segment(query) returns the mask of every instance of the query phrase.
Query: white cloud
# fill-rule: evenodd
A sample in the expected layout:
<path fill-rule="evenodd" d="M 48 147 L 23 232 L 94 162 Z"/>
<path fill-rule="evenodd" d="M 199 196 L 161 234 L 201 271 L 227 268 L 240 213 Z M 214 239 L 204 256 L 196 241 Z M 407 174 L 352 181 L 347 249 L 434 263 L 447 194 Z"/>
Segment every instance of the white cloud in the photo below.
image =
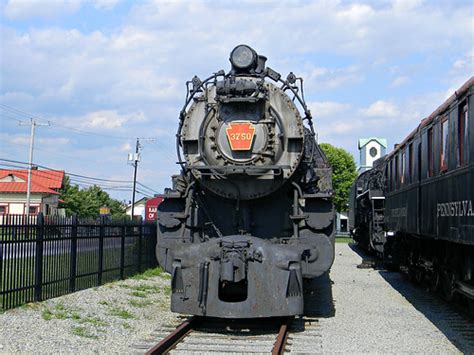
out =
<path fill-rule="evenodd" d="M 364 78 L 362 73 L 358 67 L 354 66 L 348 66 L 350 67 L 335 68 L 317 67 L 313 68 L 307 73 L 302 74 L 309 89 L 326 90 L 333 90 L 345 85 L 355 84 L 361 82 Z"/>
<path fill-rule="evenodd" d="M 78 11 L 81 5 L 80 0 L 43 0 L 39 1 L 35 0 L 9 0 L 4 9 L 5 16 L 10 19 L 23 19 L 37 17 L 41 17 L 50 18 L 65 14 L 70 14 Z"/>
<path fill-rule="evenodd" d="M 331 101 L 325 101 L 323 102 L 312 102 L 308 103 L 314 117 L 323 117 L 332 116 L 343 112 L 348 110 L 352 105 Z"/>
<path fill-rule="evenodd" d="M 397 76 L 392 82 L 390 86 L 396 88 L 394 87 L 399 87 L 404 85 L 410 82 L 410 78 L 406 76 Z"/>
<path fill-rule="evenodd" d="M 95 0 L 94 5 L 95 8 L 108 11 L 114 9 L 117 4 L 121 2 L 121 0 Z"/>
<path fill-rule="evenodd" d="M 290 71 L 304 78 L 306 96 L 314 113 L 321 136 L 332 140 L 334 144 L 355 147 L 358 135 L 388 135 L 401 138 L 417 125 L 424 113 L 428 114 L 442 101 L 437 97 L 411 101 L 413 90 L 424 90 L 418 75 L 429 75 L 440 79 L 435 89 L 430 81 L 429 89 L 442 96 L 447 87 L 457 88 L 457 83 L 464 80 L 472 60 L 462 54 L 473 45 L 465 30 L 472 27 L 472 5 L 406 1 L 358 3 L 328 0 L 304 2 L 236 2 L 232 7 L 220 2 L 138 2 L 130 6 L 130 14 L 114 13 L 113 20 L 99 23 L 84 18 L 77 22 L 60 21 L 53 27 L 40 21 L 20 22 L 1 26 L 1 102 L 46 117 L 59 117 L 64 124 L 90 131 L 114 130 L 113 135 L 128 136 L 159 136 L 160 140 L 144 149 L 149 155 L 142 164 L 156 174 L 155 165 L 163 166 L 163 178 L 153 184 L 169 185 L 169 171 L 176 171 L 174 141 L 177 119 L 185 94 L 184 83 L 196 74 L 202 78 L 215 71 L 229 68 L 228 53 L 237 43 L 248 43 L 268 58 L 268 65 L 285 76 Z M 8 19 L 22 19 L 70 14 L 79 9 L 79 2 L 60 1 L 36 2 L 15 0 L 2 6 Z M 76 136 L 71 133 L 70 151 L 60 153 L 76 156 L 84 143 L 105 146 L 81 154 L 88 160 L 99 150 L 107 163 L 114 159 L 110 151 L 128 148 L 121 142 L 101 140 L 93 140 L 84 135 Z M 406 77 L 412 79 L 406 90 L 395 90 L 390 100 L 374 102 L 384 81 L 397 88 L 407 83 Z M 88 5 L 91 11 L 112 9 L 116 4 L 115 0 L 98 0 Z M 448 53 L 459 53 L 459 57 L 452 61 L 452 73 L 439 70 L 437 61 L 446 63 Z M 428 72 L 407 67 L 415 63 L 421 66 L 427 62 L 435 69 Z M 58 154 L 39 156 L 54 164 Z M 108 168 L 104 164 L 96 173 L 108 175 Z M 397 117 L 380 125 L 380 117 Z M 65 165 L 74 164 L 74 159 L 59 161 Z M 392 73 L 387 69 L 396 64 L 400 67 Z M 114 162 L 123 167 L 123 156 Z M 361 108 L 358 102 L 373 103 Z M 147 117 L 146 123 L 136 117 Z M 113 170 L 119 176 L 123 170 Z M 45 137 L 45 129 L 39 135 Z M 80 170 L 72 165 L 72 171 Z"/>
<path fill-rule="evenodd" d="M 30 137 L 26 135 L 14 135 L 16 136 L 6 137 L 7 141 L 8 140 L 13 144 L 25 145 L 29 145 L 30 141 Z"/>
<path fill-rule="evenodd" d="M 369 117 L 393 117 L 398 116 L 400 112 L 396 105 L 390 102 L 379 100 L 370 105 L 368 108 L 360 110 L 362 114 Z"/>
<path fill-rule="evenodd" d="M 146 120 L 142 112 L 134 114 L 121 115 L 115 111 L 111 110 L 103 110 L 90 113 L 86 115 L 81 118 L 83 128 L 84 127 L 112 129 L 123 127 L 124 124 L 131 122 L 142 122 Z"/>
<path fill-rule="evenodd" d="M 129 152 L 133 149 L 132 148 L 131 144 L 127 142 L 128 143 L 123 144 L 120 148 L 120 151 L 123 152 Z"/>
<path fill-rule="evenodd" d="M 392 7 L 397 11 L 408 11 L 413 10 L 422 5 L 423 1 L 424 0 L 393 0 Z"/>
<path fill-rule="evenodd" d="M 43 145 L 55 147 L 59 145 L 66 145 L 70 143 L 70 139 L 65 137 L 60 137 L 58 138 L 39 138 L 37 141 L 37 145 Z"/>

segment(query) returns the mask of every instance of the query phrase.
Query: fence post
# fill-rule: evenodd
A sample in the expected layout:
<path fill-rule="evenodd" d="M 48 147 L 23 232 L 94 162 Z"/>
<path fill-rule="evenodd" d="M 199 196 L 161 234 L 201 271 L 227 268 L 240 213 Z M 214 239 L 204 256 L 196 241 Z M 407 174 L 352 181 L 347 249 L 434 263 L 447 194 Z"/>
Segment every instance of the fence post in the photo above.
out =
<path fill-rule="evenodd" d="M 71 254 L 70 263 L 70 279 L 69 286 L 70 292 L 76 292 L 76 288 L 77 254 L 77 238 L 78 224 L 78 220 L 77 215 L 73 214 L 71 221 L 72 225 L 71 226 L 71 243 L 70 256 Z"/>
<path fill-rule="evenodd" d="M 121 247 L 120 266 L 120 278 L 123 279 L 124 279 L 124 275 L 125 259 L 124 261 L 125 255 L 125 245 L 126 225 L 125 226 L 126 221 L 125 218 L 123 221 L 123 224 L 121 228 Z"/>
<path fill-rule="evenodd" d="M 102 285 L 103 262 L 103 248 L 105 232 L 105 228 L 104 223 L 105 223 L 105 219 L 104 217 L 100 217 L 100 227 L 99 244 L 99 248 L 98 269 L 98 285 Z"/>
<path fill-rule="evenodd" d="M 143 235 L 142 227 L 142 223 L 141 219 L 139 219 L 139 223 L 140 223 L 138 228 L 139 232 L 138 249 L 139 249 L 138 254 L 138 272 L 141 272 L 142 270 L 142 233 Z"/>
<path fill-rule="evenodd" d="M 37 215 L 36 236 L 35 264 L 35 301 L 42 301 L 42 294 L 43 272 L 43 251 L 44 229 L 44 220 L 43 215 L 41 212 Z"/>

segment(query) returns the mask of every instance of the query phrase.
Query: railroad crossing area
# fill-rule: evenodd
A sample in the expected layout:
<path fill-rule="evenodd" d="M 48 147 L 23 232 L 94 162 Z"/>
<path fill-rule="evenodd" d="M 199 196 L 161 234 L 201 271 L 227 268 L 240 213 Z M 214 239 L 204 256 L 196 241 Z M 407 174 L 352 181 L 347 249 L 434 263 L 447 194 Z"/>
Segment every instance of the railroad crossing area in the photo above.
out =
<path fill-rule="evenodd" d="M 401 273 L 357 267 L 362 264 L 363 258 L 353 246 L 343 243 L 336 243 L 336 260 L 328 277 L 323 277 L 305 285 L 305 316 L 290 320 L 284 353 L 365 353 L 369 352 L 392 353 L 408 352 L 413 353 L 474 353 L 474 322 L 419 286 L 411 284 Z M 170 333 L 186 319 L 173 314 L 169 310 L 169 279 L 162 274 L 116 282 L 70 294 L 40 303 L 9 310 L 0 315 L 0 352 L 49 352 L 109 353 L 113 352 L 143 354 Z M 279 327 L 267 322 L 258 322 L 252 326 L 220 323 L 203 323 L 191 331 L 173 348 L 170 353 L 270 353 L 277 343 Z"/>

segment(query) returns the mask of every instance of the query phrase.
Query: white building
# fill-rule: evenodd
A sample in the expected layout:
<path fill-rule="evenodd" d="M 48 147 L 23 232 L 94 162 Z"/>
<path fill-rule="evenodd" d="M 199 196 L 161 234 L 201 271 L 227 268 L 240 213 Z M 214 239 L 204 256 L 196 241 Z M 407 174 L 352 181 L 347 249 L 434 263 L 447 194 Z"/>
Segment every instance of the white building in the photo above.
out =
<path fill-rule="evenodd" d="M 359 173 L 361 173 L 371 168 L 372 168 L 374 161 L 385 155 L 385 151 L 387 147 L 387 140 L 382 138 L 372 137 L 368 138 L 359 139 L 358 143 L 358 147 L 360 152 L 360 160 Z"/>
<path fill-rule="evenodd" d="M 145 218 L 145 209 L 148 198 L 144 197 L 143 198 L 135 202 L 134 213 L 134 218 L 141 217 L 143 221 Z M 126 208 L 126 214 L 127 216 L 131 216 L 131 210 L 132 205 L 130 203 Z"/>

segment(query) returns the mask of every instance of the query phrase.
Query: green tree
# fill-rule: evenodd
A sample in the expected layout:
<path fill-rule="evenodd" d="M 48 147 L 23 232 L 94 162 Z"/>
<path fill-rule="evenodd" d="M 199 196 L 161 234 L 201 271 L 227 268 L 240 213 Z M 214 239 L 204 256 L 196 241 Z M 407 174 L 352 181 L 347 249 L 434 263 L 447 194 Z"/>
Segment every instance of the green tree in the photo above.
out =
<path fill-rule="evenodd" d="M 334 194 L 333 199 L 337 212 L 346 211 L 349 198 L 349 191 L 357 175 L 356 166 L 353 156 L 344 149 L 335 147 L 327 143 L 322 143 L 320 146 L 326 155 L 332 168 L 332 175 Z"/>
<path fill-rule="evenodd" d="M 65 176 L 63 182 L 62 188 L 60 190 L 60 199 L 64 201 L 67 216 L 68 215 L 76 214 L 80 217 L 94 217 L 98 216 L 100 207 L 109 207 L 112 217 L 121 217 L 125 216 L 125 205 L 121 202 L 110 197 L 108 193 L 104 191 L 99 187 L 95 185 L 81 190 L 77 185 L 72 185 L 68 176 Z"/>

